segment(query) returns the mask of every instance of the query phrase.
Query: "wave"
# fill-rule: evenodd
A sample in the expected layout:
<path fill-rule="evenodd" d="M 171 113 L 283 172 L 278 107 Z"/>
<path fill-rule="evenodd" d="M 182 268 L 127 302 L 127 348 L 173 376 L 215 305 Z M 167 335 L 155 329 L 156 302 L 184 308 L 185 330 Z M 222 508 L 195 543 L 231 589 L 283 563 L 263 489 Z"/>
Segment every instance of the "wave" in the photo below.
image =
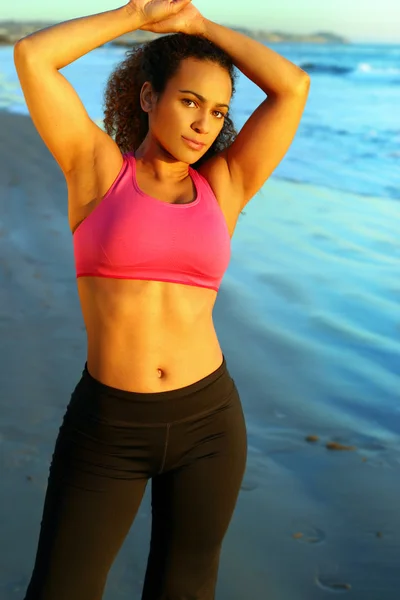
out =
<path fill-rule="evenodd" d="M 318 63 L 307 62 L 300 64 L 300 67 L 308 73 L 322 73 L 334 75 L 343 75 L 351 73 L 354 69 L 352 68 L 335 65 L 318 64 Z"/>
<path fill-rule="evenodd" d="M 357 68 L 358 72 L 374 74 L 383 75 L 400 75 L 400 68 L 392 67 L 384 67 L 380 68 L 372 66 L 368 63 L 360 63 Z"/>
<path fill-rule="evenodd" d="M 387 76 L 400 75 L 400 69 L 395 67 L 376 67 L 368 63 L 360 63 L 355 67 L 331 64 L 326 64 L 311 62 L 305 62 L 298 65 L 304 70 L 309 73 L 320 74 L 327 74 L 337 76 L 347 75 L 351 73 L 355 73 L 373 75 L 380 75 Z"/>

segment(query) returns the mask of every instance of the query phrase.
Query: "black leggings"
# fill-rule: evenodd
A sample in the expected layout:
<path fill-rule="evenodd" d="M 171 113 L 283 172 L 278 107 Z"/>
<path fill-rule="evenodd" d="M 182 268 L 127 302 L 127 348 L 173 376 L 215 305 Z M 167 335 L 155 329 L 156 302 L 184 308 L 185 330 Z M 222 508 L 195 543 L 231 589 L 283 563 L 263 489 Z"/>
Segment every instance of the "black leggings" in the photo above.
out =
<path fill-rule="evenodd" d="M 152 478 L 152 524 L 150 548 L 142 596 L 142 600 L 214 600 L 221 546 L 235 507 L 245 468 L 247 449 L 246 429 L 238 390 L 228 372 L 224 356 L 221 366 L 214 372 L 195 383 L 173 391 L 150 393 L 127 392 L 104 385 L 90 375 L 86 367 L 72 395 L 58 435 L 50 469 L 35 565 L 25 600 L 101 600 L 108 573 L 138 511 L 148 480 Z"/>

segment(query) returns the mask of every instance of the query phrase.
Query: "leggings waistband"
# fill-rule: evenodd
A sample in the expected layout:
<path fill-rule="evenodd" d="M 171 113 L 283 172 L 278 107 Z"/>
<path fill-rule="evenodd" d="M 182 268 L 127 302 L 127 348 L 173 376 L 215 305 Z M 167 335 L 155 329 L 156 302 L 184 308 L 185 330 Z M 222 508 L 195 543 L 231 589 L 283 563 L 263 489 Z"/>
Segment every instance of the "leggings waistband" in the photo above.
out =
<path fill-rule="evenodd" d="M 149 393 L 127 391 L 115 388 L 102 383 L 96 379 L 89 373 L 86 362 L 81 378 L 71 398 L 71 408 L 81 400 L 85 411 L 89 410 L 94 412 L 102 418 L 116 422 L 135 421 L 143 423 L 168 423 L 185 420 L 202 413 L 210 412 L 225 401 L 232 394 L 234 383 L 228 372 L 225 355 L 220 366 L 212 373 L 192 384 L 173 390 Z"/>

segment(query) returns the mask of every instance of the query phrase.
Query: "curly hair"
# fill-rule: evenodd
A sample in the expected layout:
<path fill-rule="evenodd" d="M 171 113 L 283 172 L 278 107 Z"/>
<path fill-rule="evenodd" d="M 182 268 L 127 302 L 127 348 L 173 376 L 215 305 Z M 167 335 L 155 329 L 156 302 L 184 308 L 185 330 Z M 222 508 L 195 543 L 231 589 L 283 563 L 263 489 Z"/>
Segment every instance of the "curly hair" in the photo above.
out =
<path fill-rule="evenodd" d="M 171 35 L 163 35 L 141 45 L 130 49 L 125 54 L 125 58 L 114 70 L 108 78 L 104 93 L 104 129 L 116 142 L 122 153 L 133 151 L 138 148 L 148 133 L 148 115 L 140 106 L 140 91 L 146 80 L 150 82 L 155 93 L 161 96 L 168 82 L 178 71 L 181 61 L 187 58 L 194 58 L 215 63 L 226 69 L 231 79 L 233 96 L 236 90 L 235 84 L 237 77 L 237 72 L 230 56 L 217 46 L 202 36 L 179 33 Z M 224 120 L 223 128 L 210 148 L 192 167 L 196 168 L 208 159 L 230 146 L 237 135 L 232 119 L 227 115 Z"/>

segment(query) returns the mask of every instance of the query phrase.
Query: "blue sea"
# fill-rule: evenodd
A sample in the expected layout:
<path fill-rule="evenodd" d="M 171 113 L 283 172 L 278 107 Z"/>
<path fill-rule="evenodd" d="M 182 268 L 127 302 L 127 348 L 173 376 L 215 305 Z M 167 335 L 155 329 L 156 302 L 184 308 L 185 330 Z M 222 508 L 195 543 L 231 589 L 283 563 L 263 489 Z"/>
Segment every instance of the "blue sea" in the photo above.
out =
<path fill-rule="evenodd" d="M 395 497 L 400 469 L 400 45 L 357 45 L 269 44 L 271 48 L 303 68 L 312 77 L 308 102 L 296 137 L 281 164 L 240 216 L 232 243 L 232 259 L 219 293 L 214 315 L 217 332 L 243 401 L 249 432 L 249 463 L 243 490 L 263 489 L 258 508 L 264 511 L 256 527 L 242 504 L 242 518 L 233 535 L 251 549 L 253 566 L 245 565 L 241 581 L 253 581 L 256 598 L 266 597 L 265 590 L 283 592 L 273 598 L 316 600 L 325 597 L 324 592 L 341 592 L 333 583 L 346 573 L 353 573 L 354 600 L 395 600 L 400 584 L 397 566 L 400 543 L 400 521 Z M 267 585 L 263 559 L 263 540 L 274 531 L 274 521 L 268 521 L 267 503 L 271 501 L 284 523 L 297 514 L 292 501 L 306 498 L 314 516 L 304 511 L 305 527 L 313 523 L 311 537 L 319 534 L 318 515 L 323 523 L 331 544 L 325 550 L 328 566 L 311 592 L 303 571 L 294 572 L 291 579 L 275 555 L 271 555 Z M 123 58 L 125 50 L 108 45 L 96 50 L 63 70 L 81 97 L 91 117 L 101 123 L 103 89 L 111 69 Z M 0 109 L 28 114 L 12 61 L 12 47 L 0 49 Z M 241 75 L 231 113 L 238 130 L 265 95 L 251 82 Z M 304 449 L 304 437 L 309 434 L 321 435 L 322 445 L 331 440 L 357 447 L 357 458 L 325 458 Z M 388 532 L 387 543 L 379 551 L 371 531 L 381 528 Z M 234 587 L 227 576 L 221 585 L 232 586 L 230 599 L 243 599 L 238 575 Z M 285 560 L 296 568 L 300 557 L 284 546 Z M 245 522 L 254 529 L 237 534 Z M 377 563 L 382 577 L 368 567 Z M 237 544 L 231 555 L 232 561 L 241 548 Z M 292 584 L 299 595 L 291 594 Z M 280 539 L 275 529 L 277 549 Z"/>

